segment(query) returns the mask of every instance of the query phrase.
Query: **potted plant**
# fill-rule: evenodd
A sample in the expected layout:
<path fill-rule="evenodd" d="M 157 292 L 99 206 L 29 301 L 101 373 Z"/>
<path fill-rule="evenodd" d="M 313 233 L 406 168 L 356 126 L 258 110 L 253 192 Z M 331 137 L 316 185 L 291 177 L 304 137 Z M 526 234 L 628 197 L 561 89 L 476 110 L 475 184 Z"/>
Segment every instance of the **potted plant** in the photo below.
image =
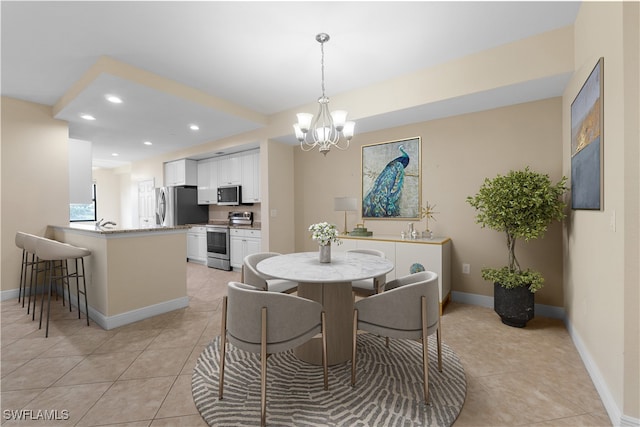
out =
<path fill-rule="evenodd" d="M 539 272 L 528 269 L 522 270 L 515 254 L 516 240 L 520 238 L 526 241 L 540 237 L 546 232 L 549 224 L 555 220 L 561 221 L 565 216 L 562 196 L 566 190 L 566 176 L 553 185 L 548 175 L 534 172 L 527 167 L 523 170 L 511 171 L 505 176 L 498 175 L 492 179 L 486 179 L 475 196 L 467 198 L 467 202 L 476 209 L 476 224 L 506 233 L 508 256 L 508 265 L 501 268 L 482 268 L 482 279 L 494 282 L 494 309 L 500 316 L 503 323 L 517 327 L 524 327 L 534 314 L 534 293 L 543 286 L 544 279 Z"/>
<path fill-rule="evenodd" d="M 330 224 L 326 222 L 319 223 L 313 224 L 307 229 L 312 232 L 311 238 L 319 243 L 319 261 L 322 263 L 327 263 L 331 262 L 331 242 L 335 243 L 339 245 L 342 243 L 338 236 L 339 234 L 337 228 L 334 224 Z"/>

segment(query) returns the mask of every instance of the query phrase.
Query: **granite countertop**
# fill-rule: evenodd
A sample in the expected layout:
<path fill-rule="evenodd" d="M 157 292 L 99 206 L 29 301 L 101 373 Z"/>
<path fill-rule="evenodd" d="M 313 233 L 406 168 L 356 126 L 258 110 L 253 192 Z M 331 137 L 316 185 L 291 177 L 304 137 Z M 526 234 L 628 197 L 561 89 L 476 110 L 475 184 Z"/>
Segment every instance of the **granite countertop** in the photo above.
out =
<path fill-rule="evenodd" d="M 129 228 L 107 227 L 98 227 L 94 224 L 81 223 L 72 223 L 64 226 L 54 225 L 50 227 L 70 230 L 88 232 L 99 234 L 117 234 L 128 233 L 151 232 L 162 232 L 176 230 L 186 230 L 190 228 L 190 225 L 181 225 L 168 227 L 156 226 L 144 228 Z"/>

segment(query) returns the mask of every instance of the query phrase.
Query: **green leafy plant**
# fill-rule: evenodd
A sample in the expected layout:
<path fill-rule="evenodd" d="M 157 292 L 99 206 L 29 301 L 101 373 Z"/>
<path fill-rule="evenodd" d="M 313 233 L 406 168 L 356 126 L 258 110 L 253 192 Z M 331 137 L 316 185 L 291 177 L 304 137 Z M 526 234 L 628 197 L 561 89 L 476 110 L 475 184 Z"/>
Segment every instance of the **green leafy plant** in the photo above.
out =
<path fill-rule="evenodd" d="M 318 241 L 320 246 L 325 246 L 331 243 L 335 243 L 339 245 L 343 242 L 338 238 L 339 233 L 335 225 L 324 222 L 313 224 L 307 229 L 312 232 L 312 239 Z"/>
<path fill-rule="evenodd" d="M 482 278 L 497 283 L 506 288 L 528 286 L 532 293 L 543 287 L 544 279 L 540 273 L 529 269 L 523 271 L 515 255 L 516 242 L 519 237 L 526 241 L 540 237 L 546 232 L 550 223 L 556 220 L 560 221 L 565 217 L 564 210 L 566 204 L 562 201 L 562 196 L 566 190 L 566 176 L 554 185 L 547 174 L 535 173 L 527 167 L 523 170 L 511 171 L 506 176 L 498 175 L 492 179 L 486 179 L 475 196 L 467 198 L 467 202 L 476 209 L 476 222 L 482 226 L 507 233 L 508 265 L 502 268 L 482 268 Z"/>

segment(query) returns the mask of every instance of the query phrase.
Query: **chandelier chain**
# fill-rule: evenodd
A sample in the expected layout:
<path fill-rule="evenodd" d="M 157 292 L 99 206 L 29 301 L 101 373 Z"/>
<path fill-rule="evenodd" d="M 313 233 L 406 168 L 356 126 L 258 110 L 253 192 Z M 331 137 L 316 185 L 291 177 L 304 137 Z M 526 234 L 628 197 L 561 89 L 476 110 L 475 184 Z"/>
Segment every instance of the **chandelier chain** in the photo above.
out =
<path fill-rule="evenodd" d="M 321 44 L 321 82 L 322 96 L 324 99 L 325 95 L 325 83 L 324 62 L 324 41 L 323 41 L 319 44 Z"/>

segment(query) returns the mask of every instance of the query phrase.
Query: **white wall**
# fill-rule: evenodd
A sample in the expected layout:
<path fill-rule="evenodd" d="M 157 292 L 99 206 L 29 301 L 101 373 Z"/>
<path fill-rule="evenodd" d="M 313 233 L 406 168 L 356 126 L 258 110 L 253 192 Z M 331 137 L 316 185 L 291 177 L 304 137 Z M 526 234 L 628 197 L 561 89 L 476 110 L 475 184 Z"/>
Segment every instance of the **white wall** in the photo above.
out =
<path fill-rule="evenodd" d="M 1 136 L 1 193 L 2 197 L 1 212 L 1 291 L 16 290 L 16 298 L 20 274 L 21 252 L 14 244 L 15 232 L 20 231 L 43 236 L 49 224 L 67 224 L 69 220 L 68 130 L 67 123 L 52 118 L 51 107 L 6 97 L 2 97 Z"/>
<path fill-rule="evenodd" d="M 614 423 L 624 423 L 624 416 L 637 421 L 640 417 L 640 370 L 638 320 L 638 99 L 638 30 L 638 2 L 583 2 L 575 24 L 575 73 L 563 95 L 563 172 L 570 177 L 570 156 L 571 152 L 570 129 L 571 124 L 570 109 L 571 103 L 599 58 L 604 56 L 604 132 L 603 136 L 604 156 L 604 208 L 600 211 L 572 210 L 565 229 L 564 244 L 564 280 L 567 317 L 570 330 Z"/>

